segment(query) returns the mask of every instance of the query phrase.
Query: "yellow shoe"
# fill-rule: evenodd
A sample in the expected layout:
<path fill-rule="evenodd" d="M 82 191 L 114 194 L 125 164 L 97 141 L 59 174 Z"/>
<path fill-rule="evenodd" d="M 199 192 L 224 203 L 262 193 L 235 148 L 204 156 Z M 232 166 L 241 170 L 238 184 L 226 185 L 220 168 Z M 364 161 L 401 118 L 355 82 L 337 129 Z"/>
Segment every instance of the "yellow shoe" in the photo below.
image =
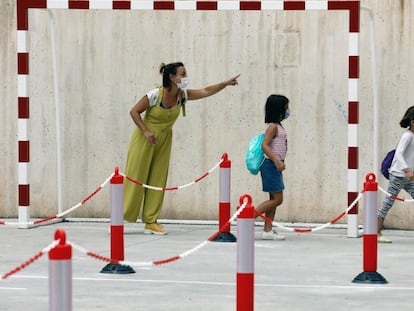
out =
<path fill-rule="evenodd" d="M 167 234 L 167 231 L 159 224 L 155 222 L 156 223 L 149 223 L 145 224 L 144 233 L 145 234 L 165 235 Z"/>

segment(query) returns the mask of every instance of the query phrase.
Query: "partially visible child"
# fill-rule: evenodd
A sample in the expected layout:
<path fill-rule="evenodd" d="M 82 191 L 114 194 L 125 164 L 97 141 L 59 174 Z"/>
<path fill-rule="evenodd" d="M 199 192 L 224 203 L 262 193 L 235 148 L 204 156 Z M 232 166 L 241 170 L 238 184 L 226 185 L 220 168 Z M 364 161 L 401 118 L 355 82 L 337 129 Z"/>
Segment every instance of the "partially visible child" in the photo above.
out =
<path fill-rule="evenodd" d="M 403 133 L 397 146 L 393 161 L 389 170 L 389 182 L 387 192 L 392 196 L 386 196 L 383 201 L 381 206 L 378 211 L 378 243 L 391 243 L 392 241 L 382 235 L 382 229 L 384 220 L 387 214 L 392 207 L 395 200 L 394 197 L 398 196 L 399 192 L 403 189 L 409 193 L 414 199 L 414 172 L 413 174 L 414 166 L 414 106 L 410 106 L 400 122 L 400 126 L 406 129 Z"/>
<path fill-rule="evenodd" d="M 286 132 L 281 123 L 283 120 L 287 119 L 290 113 L 289 106 L 289 99 L 282 95 L 270 95 L 267 99 L 265 106 L 265 122 L 267 126 L 262 146 L 265 158 L 260 170 L 262 179 L 263 191 L 269 193 L 269 199 L 261 203 L 256 209 L 259 214 L 265 214 L 266 218 L 273 221 L 275 217 L 277 207 L 283 203 L 283 192 L 285 188 L 283 180 L 282 172 L 286 167 L 284 162 L 287 150 L 287 139 Z M 262 239 L 269 240 L 284 240 L 285 237 L 277 234 L 270 222 L 266 221 L 264 225 L 264 230 L 262 234 Z"/>

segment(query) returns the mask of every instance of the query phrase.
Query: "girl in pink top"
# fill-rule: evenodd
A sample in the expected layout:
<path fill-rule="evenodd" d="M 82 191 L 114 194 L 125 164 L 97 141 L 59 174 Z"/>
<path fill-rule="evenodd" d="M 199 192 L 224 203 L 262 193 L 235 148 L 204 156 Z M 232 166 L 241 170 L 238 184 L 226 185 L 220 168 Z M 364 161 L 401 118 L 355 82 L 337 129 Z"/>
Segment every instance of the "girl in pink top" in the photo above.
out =
<path fill-rule="evenodd" d="M 277 207 L 283 203 L 283 190 L 285 189 L 282 172 L 286 167 L 284 162 L 287 150 L 287 143 L 286 132 L 281 123 L 285 119 L 287 119 L 290 113 L 289 108 L 289 99 L 282 95 L 270 95 L 267 99 L 265 106 L 265 123 L 268 124 L 262 146 L 265 158 L 260 170 L 262 179 L 263 191 L 269 193 L 269 199 L 261 203 L 256 209 L 258 213 L 263 214 L 269 219 L 274 220 Z M 265 222 L 264 226 L 264 230 L 262 234 L 262 239 L 271 240 L 284 240 L 283 236 L 277 234 L 270 222 Z"/>

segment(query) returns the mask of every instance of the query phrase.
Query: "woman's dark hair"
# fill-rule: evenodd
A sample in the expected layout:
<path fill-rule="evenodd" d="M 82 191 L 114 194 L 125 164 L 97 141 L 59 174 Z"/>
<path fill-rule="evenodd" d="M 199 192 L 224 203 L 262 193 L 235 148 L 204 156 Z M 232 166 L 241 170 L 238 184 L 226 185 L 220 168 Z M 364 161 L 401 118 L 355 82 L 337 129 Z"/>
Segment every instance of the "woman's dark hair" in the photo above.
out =
<path fill-rule="evenodd" d="M 280 123 L 285 117 L 286 110 L 286 106 L 289 102 L 288 98 L 282 95 L 277 95 L 273 94 L 268 97 L 266 101 L 265 108 L 265 123 Z"/>
<path fill-rule="evenodd" d="M 171 81 L 169 75 L 171 74 L 175 75 L 177 74 L 177 70 L 179 67 L 183 67 L 185 65 L 181 62 L 174 62 L 176 63 L 172 63 L 165 65 L 165 63 L 161 63 L 159 71 L 162 76 L 163 84 L 162 82 L 163 87 L 170 87 L 171 85 Z"/>
<path fill-rule="evenodd" d="M 410 126 L 411 121 L 414 120 L 414 106 L 412 106 L 408 108 L 401 121 L 400 120 L 400 125 L 402 128 L 406 128 Z"/>

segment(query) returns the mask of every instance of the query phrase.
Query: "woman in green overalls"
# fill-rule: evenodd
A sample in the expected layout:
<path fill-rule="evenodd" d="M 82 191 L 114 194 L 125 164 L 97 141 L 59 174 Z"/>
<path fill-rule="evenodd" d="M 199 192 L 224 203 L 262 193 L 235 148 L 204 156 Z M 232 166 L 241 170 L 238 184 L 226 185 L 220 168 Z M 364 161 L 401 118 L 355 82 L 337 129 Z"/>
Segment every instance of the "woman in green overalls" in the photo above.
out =
<path fill-rule="evenodd" d="M 179 115 L 181 108 L 185 116 L 185 105 L 187 101 L 199 99 L 215 94 L 229 85 L 238 85 L 237 79 L 239 75 L 223 82 L 199 89 L 186 89 L 188 82 L 187 73 L 183 63 L 177 62 L 166 65 L 161 63 L 160 70 L 162 77 L 162 87 L 152 90 L 140 99 L 131 110 L 130 114 L 137 127 L 133 133 L 129 147 L 125 172 L 126 176 L 148 185 L 164 188 L 166 186 L 172 142 L 172 128 Z M 142 220 L 145 224 L 144 234 L 166 234 L 167 232 L 157 221 L 161 211 L 164 195 L 164 191 L 148 189 L 126 180 L 124 184 L 124 219 L 129 222 L 136 222 L 142 205 Z M 140 116 L 145 111 L 144 119 Z"/>

